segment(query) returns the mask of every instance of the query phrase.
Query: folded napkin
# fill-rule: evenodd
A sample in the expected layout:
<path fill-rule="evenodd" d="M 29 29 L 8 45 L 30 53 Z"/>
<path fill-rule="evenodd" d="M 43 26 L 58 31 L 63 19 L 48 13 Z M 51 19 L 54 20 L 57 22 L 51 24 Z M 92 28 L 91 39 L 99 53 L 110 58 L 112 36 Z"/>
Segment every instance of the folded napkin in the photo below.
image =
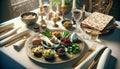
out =
<path fill-rule="evenodd" d="M 16 33 L 19 28 L 14 28 L 16 29 L 13 29 L 0 36 L 0 40 L 1 40 L 10 36 Z"/>
<path fill-rule="evenodd" d="M 26 39 L 22 39 L 14 44 L 13 45 L 13 46 L 16 51 L 20 51 L 23 47 L 25 43 Z"/>
<path fill-rule="evenodd" d="M 30 32 L 31 31 L 27 29 L 25 30 L 24 30 L 20 32 L 9 37 L 0 41 L 0 46 L 2 46 L 6 45 L 6 44 L 18 39 L 19 38 L 20 38 L 29 34 Z"/>
<path fill-rule="evenodd" d="M 0 24 L 0 32 L 2 32 L 6 30 L 10 29 L 14 27 L 14 23 L 7 23 L 3 24 Z"/>
<path fill-rule="evenodd" d="M 97 69 L 104 69 L 104 68 L 107 68 L 105 67 L 107 64 L 108 63 L 109 57 L 111 53 L 111 50 L 109 48 L 106 48 L 106 46 L 105 45 L 101 45 L 101 44 L 96 43 L 97 45 L 96 45 L 95 51 L 92 52 L 86 59 L 80 63 L 79 65 L 75 67 L 75 69 L 88 69 L 88 68 L 91 64 L 94 58 L 102 49 L 105 49 L 102 55 L 101 55 L 99 63 L 98 63 Z M 87 41 L 85 40 L 86 43 L 86 42 L 89 48 L 90 48 L 90 46 L 92 46 L 93 43 L 95 43 L 95 42 L 92 41 L 89 41 L 88 40 Z M 106 49 L 105 48 L 106 48 Z M 104 61 L 103 61 L 104 60 Z M 100 68 L 99 68 L 100 67 Z"/>
<path fill-rule="evenodd" d="M 101 56 L 101 58 L 99 60 L 97 67 L 97 69 L 107 69 L 108 64 L 111 54 L 111 49 L 108 48 L 107 47 Z"/>

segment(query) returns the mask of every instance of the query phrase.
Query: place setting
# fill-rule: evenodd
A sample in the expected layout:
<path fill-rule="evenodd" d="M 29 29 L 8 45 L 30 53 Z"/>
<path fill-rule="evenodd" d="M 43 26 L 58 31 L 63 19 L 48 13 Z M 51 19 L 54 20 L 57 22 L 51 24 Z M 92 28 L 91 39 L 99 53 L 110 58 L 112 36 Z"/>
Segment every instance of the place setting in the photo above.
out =
<path fill-rule="evenodd" d="M 83 60 L 85 61 L 81 61 L 78 65 L 78 67 L 83 67 L 79 65 L 81 63 L 86 63 L 86 61 L 90 61 L 89 59 L 93 60 L 92 59 L 92 57 L 94 57 L 102 50 L 103 53 L 106 48 L 105 45 L 100 44 L 101 40 L 99 39 L 98 38 L 100 34 L 103 34 L 103 31 L 102 31 L 109 23 L 113 18 L 113 17 L 96 12 L 92 13 L 87 17 L 85 19 L 85 5 L 83 5 L 83 10 L 76 9 L 76 1 L 74 0 L 71 12 L 72 13 L 71 18 L 72 19 L 66 19 L 65 16 L 65 5 L 64 0 L 62 0 L 61 11 L 62 9 L 61 16 L 58 11 L 58 6 L 56 11 L 53 11 L 52 6 L 52 2 L 50 2 L 49 8 L 49 13 L 44 15 L 42 0 L 40 0 L 39 14 L 40 18 L 39 24 L 39 28 L 47 28 L 43 30 L 45 31 L 40 31 L 41 29 L 38 31 L 27 40 L 25 44 L 26 52 L 29 57 L 34 60 L 41 63 L 48 64 L 59 64 L 71 61 L 77 58 L 82 59 L 82 57 L 87 58 Z M 85 57 L 84 56 L 85 53 L 89 52 L 90 50 L 91 52 L 91 53 Z M 74 30 L 68 30 L 72 28 L 75 27 Z M 91 67 L 93 65 L 88 65 L 88 67 Z M 102 19 L 99 19 L 103 17 L 106 17 Z M 104 25 L 100 26 L 99 25 L 101 24 L 100 23 Z M 74 68 L 77 67 L 77 66 L 73 66 Z M 108 26 L 110 27 L 111 26 L 112 24 Z M 118 25 L 114 25 L 114 27 L 116 26 Z M 62 28 L 61 26 L 63 26 L 63 30 Z M 109 19 L 104 19 L 107 18 Z M 93 22 L 92 20 L 93 18 Z"/>
<path fill-rule="evenodd" d="M 95 67 L 100 66 L 98 67 L 103 66 L 100 64 L 106 61 L 107 61 L 107 58 L 103 57 L 107 54 L 107 55 L 111 53 L 111 50 L 107 48 L 107 47 L 101 39 L 99 38 L 101 35 L 108 34 L 117 26 L 118 26 L 115 22 L 114 17 L 109 15 L 98 12 L 94 12 L 87 16 L 88 12 L 86 12 L 86 4 L 83 4 L 83 5 L 82 9 L 78 9 L 76 6 L 76 0 L 70 1 L 72 4 L 70 12 L 65 10 L 69 7 L 67 7 L 66 0 L 61 0 L 61 4 L 57 4 L 57 5 L 53 7 L 54 3 L 54 0 L 50 0 L 50 2 L 45 2 L 44 4 L 43 0 L 39 0 L 39 6 L 37 11 L 35 12 L 31 11 L 29 12 L 25 12 L 21 14 L 19 19 L 21 20 L 21 23 L 23 23 L 27 29 L 23 29 L 23 27 L 19 27 L 15 28 L 14 25 L 14 23 L 4 24 L 0 24 L 0 33 L 3 32 L 1 36 L 0 37 L 0 46 L 8 46 L 7 44 L 13 42 L 11 41 L 18 40 L 11 44 L 15 50 L 19 53 L 21 49 L 25 47 L 24 51 L 28 57 L 32 60 L 42 64 L 49 65 L 47 66 L 54 65 L 59 65 L 68 63 L 69 66 L 69 62 L 73 62 L 71 66 L 71 68 L 78 69 L 92 69 Z M 101 59 L 105 60 L 105 61 L 101 61 Z M 68 16 L 66 15 L 71 14 Z M 12 30 L 8 30 L 11 29 L 12 27 Z"/>

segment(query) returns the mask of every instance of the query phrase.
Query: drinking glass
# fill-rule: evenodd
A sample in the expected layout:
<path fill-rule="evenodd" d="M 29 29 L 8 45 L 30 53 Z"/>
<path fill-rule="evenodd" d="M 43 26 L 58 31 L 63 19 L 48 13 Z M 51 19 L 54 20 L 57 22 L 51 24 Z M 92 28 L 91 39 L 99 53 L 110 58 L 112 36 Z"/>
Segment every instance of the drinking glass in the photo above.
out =
<path fill-rule="evenodd" d="M 81 31 L 80 26 L 80 22 L 79 22 L 82 16 L 82 11 L 77 9 L 76 9 L 71 13 L 73 13 L 73 17 L 76 23 L 76 32 L 81 32 L 80 29 Z"/>
<path fill-rule="evenodd" d="M 73 13 L 73 17 L 76 23 L 76 28 L 75 32 L 80 33 L 81 33 L 81 37 L 82 39 L 86 39 L 89 40 L 90 38 L 90 37 L 82 28 L 80 21 L 82 21 L 81 18 L 82 18 L 82 14 L 83 14 L 81 10 L 76 9 L 71 13 Z"/>

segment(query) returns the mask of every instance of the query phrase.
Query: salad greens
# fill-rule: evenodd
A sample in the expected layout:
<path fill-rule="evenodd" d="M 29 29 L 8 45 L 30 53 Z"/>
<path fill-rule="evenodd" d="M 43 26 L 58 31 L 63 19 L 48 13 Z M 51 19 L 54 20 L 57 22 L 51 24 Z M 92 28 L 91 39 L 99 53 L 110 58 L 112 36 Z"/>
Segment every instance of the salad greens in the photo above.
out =
<path fill-rule="evenodd" d="M 71 54 L 77 54 L 79 51 L 80 47 L 78 45 L 74 44 L 70 44 L 70 46 L 68 48 L 67 52 Z"/>
<path fill-rule="evenodd" d="M 65 38 L 69 38 L 70 34 L 71 35 L 69 31 L 64 31 L 61 35 L 61 39 Z"/>
<path fill-rule="evenodd" d="M 45 31 L 40 34 L 42 34 L 48 37 L 49 38 L 53 37 L 52 36 L 50 33 L 50 32 L 47 28 Z"/>

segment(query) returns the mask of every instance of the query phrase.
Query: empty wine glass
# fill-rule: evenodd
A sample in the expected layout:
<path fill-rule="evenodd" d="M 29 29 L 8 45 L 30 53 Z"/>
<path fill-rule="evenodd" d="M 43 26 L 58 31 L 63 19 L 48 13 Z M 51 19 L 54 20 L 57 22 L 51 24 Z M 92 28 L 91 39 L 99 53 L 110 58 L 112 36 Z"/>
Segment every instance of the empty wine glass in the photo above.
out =
<path fill-rule="evenodd" d="M 71 13 L 73 13 L 73 17 L 76 23 L 76 32 L 81 32 L 80 29 L 80 24 L 79 20 L 81 19 L 82 15 L 82 11 L 77 9 L 76 9 Z"/>
<path fill-rule="evenodd" d="M 76 23 L 76 28 L 75 32 L 80 33 L 81 33 L 81 37 L 82 39 L 86 39 L 89 40 L 90 38 L 91 37 L 87 34 L 86 33 L 82 28 L 80 21 L 81 21 L 82 15 L 83 14 L 81 10 L 76 9 L 71 13 L 73 13 L 73 17 Z"/>

